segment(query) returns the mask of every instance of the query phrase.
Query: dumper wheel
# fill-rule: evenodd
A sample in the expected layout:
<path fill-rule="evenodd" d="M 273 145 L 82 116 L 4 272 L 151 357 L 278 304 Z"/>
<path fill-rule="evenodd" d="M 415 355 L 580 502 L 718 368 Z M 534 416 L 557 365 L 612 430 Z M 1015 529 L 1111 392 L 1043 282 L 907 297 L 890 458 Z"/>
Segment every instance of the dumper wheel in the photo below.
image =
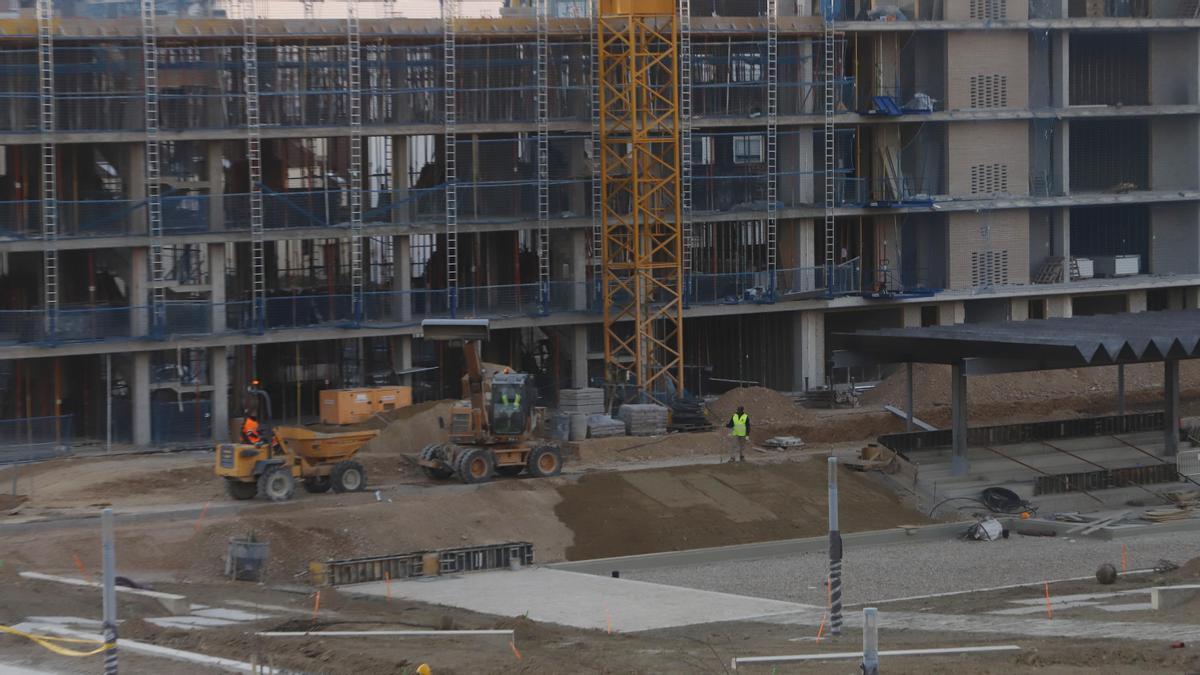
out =
<path fill-rule="evenodd" d="M 293 497 L 295 490 L 295 480 L 289 467 L 279 466 L 267 470 L 258 479 L 257 492 L 272 502 L 280 502 L 289 500 Z"/>
<path fill-rule="evenodd" d="M 366 478 L 365 471 L 360 463 L 353 461 L 343 461 L 336 464 L 331 473 L 332 486 L 334 491 L 340 493 L 362 491 L 366 486 Z"/>
<path fill-rule="evenodd" d="M 247 500 L 252 499 L 258 494 L 258 485 L 254 482 L 245 482 L 226 478 L 226 491 L 234 500 Z"/>
<path fill-rule="evenodd" d="M 421 468 L 427 477 L 437 480 L 445 480 L 450 478 L 454 473 L 453 469 L 446 466 L 438 468 L 423 466 Z M 439 450 L 443 447 L 439 444 L 431 444 L 424 447 L 421 451 L 419 456 L 420 460 L 425 461 L 440 459 L 445 466 L 446 461 L 445 456 L 440 456 Z"/>
<path fill-rule="evenodd" d="M 500 466 L 496 467 L 497 474 L 503 477 L 517 477 L 524 471 L 526 467 L 518 465 L 519 466 Z"/>
<path fill-rule="evenodd" d="M 547 477 L 556 476 L 562 472 L 563 462 L 560 451 L 555 446 L 538 446 L 531 451 L 528 458 L 528 468 L 531 475 L 537 477 Z"/>
<path fill-rule="evenodd" d="M 456 469 L 460 479 L 465 483 L 482 483 L 491 480 L 494 467 L 494 460 L 491 451 L 477 448 L 465 451 L 459 457 Z"/>
<path fill-rule="evenodd" d="M 328 492 L 332 486 L 332 482 L 330 476 L 314 476 L 303 480 L 302 486 L 306 492 L 316 494 Z"/>

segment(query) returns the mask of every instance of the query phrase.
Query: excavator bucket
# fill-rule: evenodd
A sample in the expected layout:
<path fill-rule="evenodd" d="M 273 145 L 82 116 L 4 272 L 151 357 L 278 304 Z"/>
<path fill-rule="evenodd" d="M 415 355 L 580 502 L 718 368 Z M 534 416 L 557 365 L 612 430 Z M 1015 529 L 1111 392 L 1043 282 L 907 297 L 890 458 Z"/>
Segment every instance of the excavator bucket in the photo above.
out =
<path fill-rule="evenodd" d="M 486 319 L 430 319 L 421 321 L 423 339 L 444 341 L 453 340 L 470 340 L 485 341 L 489 339 L 490 331 L 490 321 Z"/>

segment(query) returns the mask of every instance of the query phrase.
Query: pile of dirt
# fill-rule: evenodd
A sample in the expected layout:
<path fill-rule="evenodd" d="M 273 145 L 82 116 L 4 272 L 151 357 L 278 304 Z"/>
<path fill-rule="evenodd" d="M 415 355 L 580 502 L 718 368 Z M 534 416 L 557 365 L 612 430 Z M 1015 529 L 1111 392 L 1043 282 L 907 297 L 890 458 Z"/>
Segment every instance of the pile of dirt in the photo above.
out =
<path fill-rule="evenodd" d="M 447 400 L 421 403 L 389 413 L 386 417 L 390 422 L 377 437 L 363 446 L 362 452 L 367 455 L 414 455 L 428 444 L 446 442 L 447 434 L 443 425 L 449 423 L 450 410 L 453 402 Z"/>
<path fill-rule="evenodd" d="M 574 544 L 567 551 L 567 559 L 576 560 L 824 535 L 827 511 L 825 463 L 816 458 L 795 463 L 775 464 L 703 465 L 639 471 L 588 474 L 576 483 L 558 488 L 562 498 L 554 512 L 575 533 Z M 858 473 L 843 470 L 838 483 L 843 507 L 841 521 L 843 532 L 883 529 L 903 524 L 920 524 L 930 522 L 925 516 L 904 506 L 892 491 Z"/>
<path fill-rule="evenodd" d="M 18 508 L 24 503 L 28 501 L 28 497 L 24 495 L 18 495 L 0 494 L 0 512 L 8 512 Z"/>
<path fill-rule="evenodd" d="M 721 424 L 729 419 L 739 406 L 743 406 L 750 417 L 752 425 L 767 425 L 794 422 L 799 410 L 792 399 L 776 391 L 767 388 L 755 386 L 735 389 L 725 393 L 715 401 L 709 404 L 713 420 Z"/>

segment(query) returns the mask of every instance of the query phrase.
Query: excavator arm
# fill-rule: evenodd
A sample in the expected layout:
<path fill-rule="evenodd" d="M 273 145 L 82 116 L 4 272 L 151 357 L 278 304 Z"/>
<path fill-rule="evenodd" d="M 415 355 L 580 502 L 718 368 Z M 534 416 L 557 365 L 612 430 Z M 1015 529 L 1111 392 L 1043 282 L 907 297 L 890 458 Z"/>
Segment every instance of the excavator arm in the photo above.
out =
<path fill-rule="evenodd" d="M 489 428 L 489 421 L 483 393 L 483 368 L 480 350 L 481 343 L 490 337 L 490 322 L 485 319 L 478 320 L 474 319 L 457 320 L 453 319 L 431 319 L 422 321 L 422 337 L 427 340 L 462 340 L 466 369 L 466 390 L 464 394 L 470 401 L 472 411 L 478 411 L 483 430 Z"/>

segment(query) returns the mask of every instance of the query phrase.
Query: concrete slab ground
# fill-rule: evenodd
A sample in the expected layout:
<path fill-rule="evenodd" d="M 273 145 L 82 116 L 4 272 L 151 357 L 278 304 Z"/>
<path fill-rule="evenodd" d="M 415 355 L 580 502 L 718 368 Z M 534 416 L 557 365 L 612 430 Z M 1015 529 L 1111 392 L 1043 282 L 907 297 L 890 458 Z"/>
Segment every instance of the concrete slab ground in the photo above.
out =
<path fill-rule="evenodd" d="M 516 571 L 499 571 L 391 583 L 390 596 L 507 617 L 527 616 L 531 620 L 588 629 L 633 632 L 708 623 L 762 619 L 773 615 L 820 616 L 822 609 L 814 606 L 636 581 L 542 568 L 529 568 Z M 384 597 L 390 592 L 385 582 L 339 586 L 339 592 Z"/>

